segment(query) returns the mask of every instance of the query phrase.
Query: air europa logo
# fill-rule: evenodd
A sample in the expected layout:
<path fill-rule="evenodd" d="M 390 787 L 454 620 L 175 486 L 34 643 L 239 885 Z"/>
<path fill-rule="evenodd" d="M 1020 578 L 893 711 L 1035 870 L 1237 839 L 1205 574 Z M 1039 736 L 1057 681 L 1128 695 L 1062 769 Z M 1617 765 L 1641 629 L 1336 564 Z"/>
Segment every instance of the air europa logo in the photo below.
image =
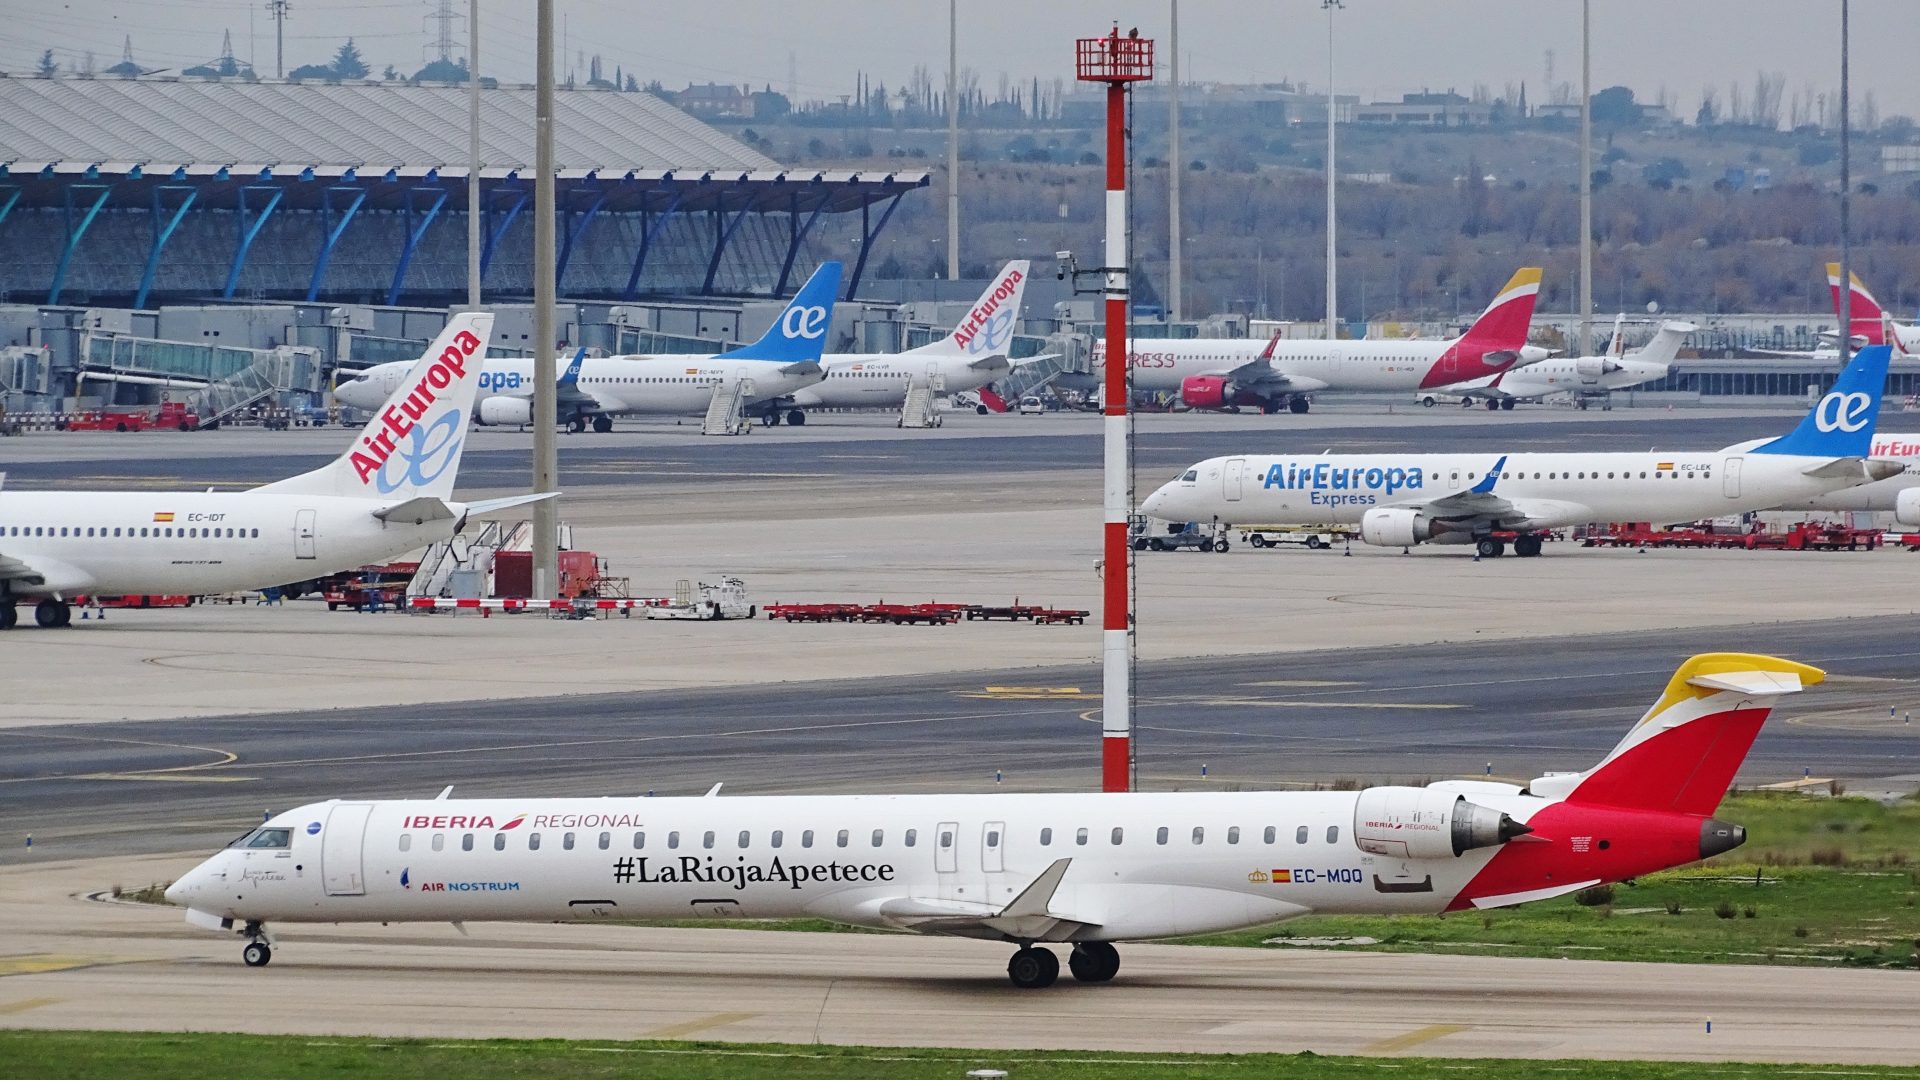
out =
<path fill-rule="evenodd" d="M 469 331 L 461 331 L 448 345 L 403 399 L 382 409 L 379 429 L 362 436 L 362 449 L 356 449 L 349 457 L 362 484 L 372 482 L 385 495 L 407 484 L 425 486 L 445 471 L 459 448 L 463 415 L 459 410 L 449 411 L 425 426 L 419 423 L 443 392 L 466 375 L 467 362 L 482 346 L 478 338 Z M 397 479 L 390 474 L 389 464 L 397 459 L 406 467 Z"/>
<path fill-rule="evenodd" d="M 826 333 L 827 311 L 823 306 L 789 307 L 783 315 L 780 323 L 782 336 L 788 339 L 818 339 Z"/>
<path fill-rule="evenodd" d="M 982 303 L 975 307 L 953 333 L 955 343 L 973 354 L 1003 348 L 1010 341 L 1017 312 L 1012 308 L 1002 308 L 1015 293 L 1025 276 L 1020 270 L 1015 269 L 1002 278 L 995 288 Z"/>
<path fill-rule="evenodd" d="M 1849 433 L 1861 430 L 1868 422 L 1867 416 L 1872 404 L 1871 396 L 1864 392 L 1845 393 L 1835 391 L 1824 396 L 1816 407 L 1813 418 L 1816 428 L 1822 432 L 1844 431 Z"/>

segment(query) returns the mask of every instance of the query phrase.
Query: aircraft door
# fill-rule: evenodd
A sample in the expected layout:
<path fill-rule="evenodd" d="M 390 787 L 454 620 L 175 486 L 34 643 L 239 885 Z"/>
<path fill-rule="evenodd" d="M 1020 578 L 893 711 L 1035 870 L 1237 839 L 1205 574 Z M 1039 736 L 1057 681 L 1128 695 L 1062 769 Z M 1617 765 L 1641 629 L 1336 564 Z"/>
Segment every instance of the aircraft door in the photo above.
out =
<path fill-rule="evenodd" d="M 1741 470 L 1743 458 L 1739 456 L 1730 456 L 1725 459 L 1723 467 L 1723 491 L 1725 496 L 1731 499 L 1741 497 Z"/>
<path fill-rule="evenodd" d="M 958 872 L 957 845 L 959 832 L 957 822 L 942 822 L 937 826 L 935 848 L 936 872 L 945 876 Z"/>
<path fill-rule="evenodd" d="M 987 873 L 998 873 L 1004 871 L 1004 854 L 1005 822 L 991 821 L 984 824 L 982 830 L 982 870 Z"/>
<path fill-rule="evenodd" d="M 365 895 L 363 851 L 366 826 L 373 805 L 369 803 L 339 803 L 331 808 L 323 829 L 321 862 L 326 894 L 332 896 Z"/>
<path fill-rule="evenodd" d="M 295 535 L 295 554 L 297 559 L 316 559 L 315 543 L 317 529 L 316 525 L 317 511 L 309 509 L 303 509 L 296 512 Z"/>
<path fill-rule="evenodd" d="M 1243 493 L 1243 482 L 1246 462 L 1244 458 L 1231 458 L 1226 462 L 1223 477 L 1223 490 L 1225 499 L 1230 502 L 1240 501 Z"/>
<path fill-rule="evenodd" d="M 926 386 L 936 394 L 946 392 L 945 379 L 937 362 L 928 362 L 926 369 Z"/>

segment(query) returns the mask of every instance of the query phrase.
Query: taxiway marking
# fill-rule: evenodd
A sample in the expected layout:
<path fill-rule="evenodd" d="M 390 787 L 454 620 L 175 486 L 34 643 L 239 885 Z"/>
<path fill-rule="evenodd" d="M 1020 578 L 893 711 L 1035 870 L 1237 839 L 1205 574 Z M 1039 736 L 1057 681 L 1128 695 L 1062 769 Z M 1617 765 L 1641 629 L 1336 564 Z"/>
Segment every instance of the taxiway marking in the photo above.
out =
<path fill-rule="evenodd" d="M 692 1020 L 666 1026 L 647 1032 L 644 1037 L 656 1039 L 671 1039 L 684 1038 L 690 1035 L 755 1017 L 758 1013 L 738 1012 L 723 1012 Z"/>
<path fill-rule="evenodd" d="M 1382 1054 L 1397 1053 L 1440 1038 L 1469 1029 L 1471 1025 L 1447 1024 L 1432 1024 L 1400 1035 L 1375 1042 L 1365 1047 L 1362 1052 L 1366 1054 Z"/>

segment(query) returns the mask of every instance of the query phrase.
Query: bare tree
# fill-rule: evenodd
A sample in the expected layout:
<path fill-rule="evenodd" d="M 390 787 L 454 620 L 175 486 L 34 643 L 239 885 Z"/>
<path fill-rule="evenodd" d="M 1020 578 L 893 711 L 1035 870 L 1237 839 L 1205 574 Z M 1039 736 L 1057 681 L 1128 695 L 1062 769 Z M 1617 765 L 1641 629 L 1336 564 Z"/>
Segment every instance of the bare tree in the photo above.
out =
<path fill-rule="evenodd" d="M 1779 129 L 1782 95 L 1785 85 L 1785 75 L 1778 72 L 1759 72 L 1755 79 L 1752 121 L 1755 125 L 1768 130 Z"/>

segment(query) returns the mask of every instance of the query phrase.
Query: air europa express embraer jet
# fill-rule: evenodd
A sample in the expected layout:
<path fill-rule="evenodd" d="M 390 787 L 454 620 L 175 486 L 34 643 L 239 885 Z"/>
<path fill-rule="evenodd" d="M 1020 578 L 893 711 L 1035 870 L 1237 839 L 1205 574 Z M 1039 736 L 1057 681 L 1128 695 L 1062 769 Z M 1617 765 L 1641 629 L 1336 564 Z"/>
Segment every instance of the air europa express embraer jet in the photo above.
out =
<path fill-rule="evenodd" d="M 1743 829 L 1712 817 L 1776 699 L 1822 680 L 1821 670 L 1766 656 L 1708 653 L 1682 663 L 1655 704 L 1599 764 L 1583 773 L 1546 775 L 1523 786 L 1476 780 L 1342 792 L 1137 793 L 553 799 L 330 800 L 281 812 L 182 876 L 165 891 L 197 927 L 243 934 L 245 963 L 260 967 L 271 959 L 268 923 L 543 921 L 691 916 L 827 918 L 845 923 L 1014 943 L 1008 974 L 1017 987 L 1043 988 L 1056 980 L 1062 943 L 1075 979 L 1105 983 L 1120 969 L 1115 942 L 1230 930 L 1316 913 L 1437 913 L 1542 900 L 1710 857 L 1743 843 Z"/>

